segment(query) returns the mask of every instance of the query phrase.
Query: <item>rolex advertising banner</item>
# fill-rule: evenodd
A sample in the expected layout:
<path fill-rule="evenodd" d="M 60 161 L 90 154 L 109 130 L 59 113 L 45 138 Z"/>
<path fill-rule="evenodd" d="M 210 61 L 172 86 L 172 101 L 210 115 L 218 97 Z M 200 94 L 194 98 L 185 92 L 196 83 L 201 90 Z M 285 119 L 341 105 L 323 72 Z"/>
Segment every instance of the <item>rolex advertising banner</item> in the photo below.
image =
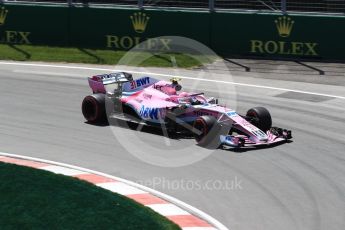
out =
<path fill-rule="evenodd" d="M 169 39 L 158 39 L 154 37 L 167 36 L 181 36 L 196 40 L 208 46 L 220 55 L 245 56 L 255 56 L 273 58 L 299 58 L 315 60 L 345 60 L 345 16 L 316 16 L 299 14 L 293 15 L 284 15 L 276 13 L 224 12 L 214 12 L 190 10 L 162 9 L 148 9 L 140 10 L 136 8 L 92 7 L 77 6 L 69 7 L 65 5 L 47 5 L 11 4 L 7 3 L 0 6 L 0 43 L 11 44 L 25 44 L 90 48 L 118 50 L 129 50 L 143 41 L 147 41 L 143 49 L 153 51 L 158 50 L 167 51 L 171 50 Z"/>
<path fill-rule="evenodd" d="M 0 5 L 0 43 L 13 44 L 31 44 L 64 46 L 68 45 L 69 12 L 67 6 L 63 7 L 64 6 L 57 7 L 49 6 L 17 5 L 8 4 L 4 5 Z"/>
<path fill-rule="evenodd" d="M 162 49 L 168 51 L 170 41 L 164 40 L 156 40 L 151 38 L 162 36 L 182 36 L 197 40 L 207 45 L 210 44 L 210 39 L 209 29 L 210 25 L 209 14 L 205 12 L 192 11 L 164 10 L 150 10 L 140 11 L 137 9 L 115 9 L 87 8 L 83 7 L 73 9 L 71 16 L 71 39 L 72 45 L 103 48 L 117 50 L 127 50 L 132 48 L 145 40 L 149 40 L 143 49 L 152 50 Z"/>
<path fill-rule="evenodd" d="M 268 14 L 238 13 L 222 13 L 218 12 L 212 16 L 212 32 L 211 47 L 219 53 L 237 55 L 254 56 L 291 58 L 300 57 L 310 59 L 332 59 L 345 60 L 345 17 L 328 16 L 294 15 Z"/>

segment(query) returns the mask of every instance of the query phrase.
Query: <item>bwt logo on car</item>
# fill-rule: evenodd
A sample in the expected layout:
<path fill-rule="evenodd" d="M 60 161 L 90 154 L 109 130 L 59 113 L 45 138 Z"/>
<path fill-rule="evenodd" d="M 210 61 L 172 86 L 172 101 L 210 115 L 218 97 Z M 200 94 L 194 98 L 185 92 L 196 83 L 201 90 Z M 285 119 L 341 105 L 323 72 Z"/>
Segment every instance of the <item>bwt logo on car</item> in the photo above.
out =
<path fill-rule="evenodd" d="M 161 108 L 154 108 L 142 106 L 139 112 L 140 116 L 144 118 L 151 118 L 153 120 L 157 120 L 164 117 L 164 113 L 165 109 Z"/>
<path fill-rule="evenodd" d="M 150 83 L 150 78 L 148 77 L 144 77 L 146 78 L 142 78 L 131 82 L 131 89 L 133 89 L 137 88 L 141 86 L 143 86 Z"/>

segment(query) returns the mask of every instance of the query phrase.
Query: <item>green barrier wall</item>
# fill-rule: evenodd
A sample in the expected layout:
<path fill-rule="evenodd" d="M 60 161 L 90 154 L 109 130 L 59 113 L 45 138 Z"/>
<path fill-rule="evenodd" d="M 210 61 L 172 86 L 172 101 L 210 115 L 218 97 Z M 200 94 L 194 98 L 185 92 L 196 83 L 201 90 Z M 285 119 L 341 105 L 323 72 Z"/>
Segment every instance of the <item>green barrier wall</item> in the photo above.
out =
<path fill-rule="evenodd" d="M 78 47 L 120 50 L 128 50 L 143 41 L 149 39 L 146 47 L 142 49 L 169 51 L 169 41 L 151 38 L 162 36 L 182 36 L 194 39 L 208 46 L 219 54 L 237 56 L 258 56 L 274 58 L 303 58 L 321 60 L 345 60 L 345 17 L 338 16 L 321 16 L 293 15 L 283 16 L 279 14 L 219 12 L 172 10 L 144 10 L 120 8 L 80 7 L 5 4 L 0 6 L 0 42 L 10 44 L 31 44 L 55 46 L 74 46 Z"/>
<path fill-rule="evenodd" d="M 23 44 L 33 44 L 48 45 L 67 46 L 69 43 L 69 12 L 68 7 L 31 6 L 29 5 L 0 5 L 0 43 Z"/>

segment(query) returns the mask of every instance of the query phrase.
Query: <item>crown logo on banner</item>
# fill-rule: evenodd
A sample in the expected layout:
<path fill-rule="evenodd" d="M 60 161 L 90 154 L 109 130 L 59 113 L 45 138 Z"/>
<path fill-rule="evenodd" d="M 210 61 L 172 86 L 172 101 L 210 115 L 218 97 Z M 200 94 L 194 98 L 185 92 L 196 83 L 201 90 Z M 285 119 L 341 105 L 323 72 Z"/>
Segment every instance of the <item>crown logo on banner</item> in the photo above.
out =
<path fill-rule="evenodd" d="M 294 22 L 290 17 L 282 16 L 284 17 L 280 17 L 276 20 L 275 21 L 278 32 L 281 37 L 289 37 L 291 33 L 294 23 Z"/>
<path fill-rule="evenodd" d="M 1 9 L 0 7 L 0 26 L 4 24 L 8 13 L 8 9 L 7 11 L 3 6 Z"/>
<path fill-rule="evenodd" d="M 145 32 L 148 22 L 150 18 L 144 13 L 138 12 L 140 13 L 135 13 L 131 16 L 130 16 L 133 26 L 134 30 L 138 33 L 142 33 Z"/>

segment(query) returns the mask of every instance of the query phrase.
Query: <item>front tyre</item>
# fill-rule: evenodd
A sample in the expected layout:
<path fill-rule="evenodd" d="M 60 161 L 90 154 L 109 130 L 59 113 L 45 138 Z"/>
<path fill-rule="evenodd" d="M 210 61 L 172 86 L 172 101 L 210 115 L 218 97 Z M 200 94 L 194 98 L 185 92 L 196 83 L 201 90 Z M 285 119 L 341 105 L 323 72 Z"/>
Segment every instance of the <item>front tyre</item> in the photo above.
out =
<path fill-rule="evenodd" d="M 272 126 L 272 120 L 271 116 L 269 112 L 266 108 L 262 107 L 255 107 L 248 110 L 246 116 L 251 123 L 258 128 L 265 132 L 267 132 Z"/>
<path fill-rule="evenodd" d="M 209 116 L 200 116 L 194 121 L 193 126 L 193 134 L 195 139 L 199 146 L 206 147 L 204 148 L 213 149 L 218 148 L 220 144 L 220 139 L 219 137 L 222 133 L 222 128 L 215 117 Z"/>
<path fill-rule="evenodd" d="M 86 120 L 91 123 L 104 122 L 106 121 L 105 101 L 105 95 L 103 94 L 97 93 L 85 97 L 82 103 L 82 112 Z"/>

